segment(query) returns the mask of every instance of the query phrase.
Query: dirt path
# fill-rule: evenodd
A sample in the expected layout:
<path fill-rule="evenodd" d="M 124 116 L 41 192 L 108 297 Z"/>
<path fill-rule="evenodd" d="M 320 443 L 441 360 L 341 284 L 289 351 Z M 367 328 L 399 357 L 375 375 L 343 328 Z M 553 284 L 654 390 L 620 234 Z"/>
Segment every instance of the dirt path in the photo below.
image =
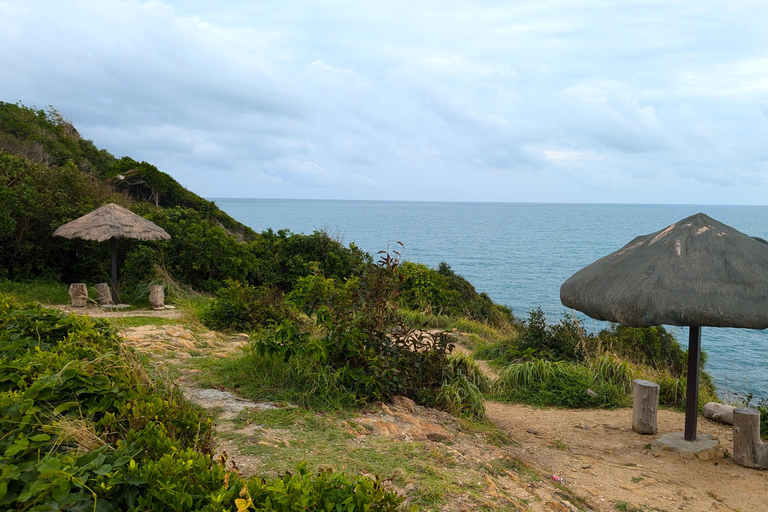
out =
<path fill-rule="evenodd" d="M 517 456 L 534 466 L 564 477 L 569 488 L 588 497 L 603 510 L 615 510 L 613 503 L 624 502 L 629 504 L 626 510 L 671 510 L 704 511 L 719 510 L 768 511 L 768 472 L 749 469 L 736 465 L 730 457 L 705 460 L 681 457 L 678 453 L 647 449 L 654 437 L 637 434 L 631 430 L 632 409 L 605 410 L 539 409 L 523 405 L 490 403 L 486 404 L 488 418 L 523 444 L 514 450 Z M 710 434 L 719 439 L 722 447 L 732 451 L 732 428 L 700 417 L 698 432 Z M 658 416 L 659 431 L 664 433 L 682 431 L 685 414 L 662 409 Z"/>
<path fill-rule="evenodd" d="M 450 421 L 437 421 L 434 412 L 405 404 L 384 406 L 372 422 L 375 435 L 389 436 L 398 442 L 412 442 L 433 429 L 448 433 L 451 441 L 435 443 L 435 447 L 473 471 L 478 480 L 485 479 L 485 501 L 459 494 L 443 505 L 442 510 L 472 510 L 482 505 L 505 510 L 559 511 L 586 510 L 615 511 L 725 511 L 768 512 L 768 471 L 757 471 L 737 466 L 729 456 L 704 460 L 647 448 L 655 436 L 638 435 L 631 430 L 632 409 L 597 410 L 544 409 L 521 405 L 486 402 L 487 417 L 519 445 L 496 447 L 478 441 L 477 435 L 464 433 Z M 216 357 L 230 357 L 247 340 L 243 336 L 227 337 L 200 329 L 192 330 L 180 325 L 127 327 L 122 332 L 127 343 L 142 351 L 155 354 L 175 366 L 197 351 Z M 229 401 L 235 411 L 242 407 L 264 407 L 212 390 L 203 390 L 194 385 L 194 370 L 183 370 L 181 385 L 190 399 L 221 415 L 218 429 L 230 429 Z M 509 471 L 489 475 L 479 470 L 505 457 L 520 460 L 535 469 L 541 477 L 541 481 L 531 481 Z M 732 428 L 700 417 L 698 431 L 719 438 L 723 450 L 732 451 Z M 221 448 L 246 472 L 259 470 L 259 460 L 251 456 L 239 456 L 236 444 L 222 440 Z M 684 414 L 662 409 L 658 416 L 659 432 L 683 431 Z M 562 485 L 551 481 L 552 474 L 564 479 Z"/>

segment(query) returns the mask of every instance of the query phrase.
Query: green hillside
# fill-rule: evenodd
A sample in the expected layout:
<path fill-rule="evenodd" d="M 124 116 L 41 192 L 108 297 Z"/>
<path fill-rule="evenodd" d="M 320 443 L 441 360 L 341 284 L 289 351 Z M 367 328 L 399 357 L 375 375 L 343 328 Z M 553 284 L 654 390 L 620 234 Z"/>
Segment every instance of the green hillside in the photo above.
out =
<path fill-rule="evenodd" d="M 109 244 L 52 237 L 55 228 L 112 201 L 162 226 L 172 237 L 169 241 L 152 242 L 124 239 L 117 241 L 122 290 L 129 292 L 161 278 L 170 278 L 197 291 L 215 292 L 230 281 L 253 287 L 269 286 L 288 293 L 299 279 L 319 271 L 324 277 L 343 280 L 363 274 L 373 263 L 371 257 L 354 246 L 344 246 L 323 232 L 296 234 L 283 230 L 256 233 L 219 209 L 214 203 L 195 195 L 152 164 L 127 157 L 118 158 L 81 136 L 74 125 L 52 107 L 43 110 L 0 101 L 0 200 L 5 206 L 0 212 L 0 278 L 16 281 L 43 278 L 65 283 L 78 282 L 94 283 L 109 280 Z M 401 304 L 410 309 L 440 314 L 467 315 L 477 320 L 510 320 L 510 312 L 477 293 L 472 285 L 449 270 L 436 271 L 422 265 L 403 266 Z"/>

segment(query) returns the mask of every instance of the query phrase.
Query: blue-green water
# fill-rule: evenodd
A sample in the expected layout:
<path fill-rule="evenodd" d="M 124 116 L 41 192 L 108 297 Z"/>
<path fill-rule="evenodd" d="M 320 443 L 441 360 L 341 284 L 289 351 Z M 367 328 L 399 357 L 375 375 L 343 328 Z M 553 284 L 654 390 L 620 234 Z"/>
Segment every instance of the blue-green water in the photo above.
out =
<path fill-rule="evenodd" d="M 702 212 L 747 234 L 768 239 L 768 206 L 627 205 L 352 201 L 246 199 L 216 199 L 216 203 L 234 218 L 257 231 L 287 229 L 297 233 L 324 230 L 347 244 L 352 243 L 371 253 L 394 247 L 399 240 L 405 245 L 403 258 L 435 267 L 443 261 L 496 301 L 512 308 L 516 315 L 524 318 L 531 309 L 540 306 L 552 322 L 566 310 L 559 302 L 559 289 L 562 282 L 579 269 L 599 258 L 620 248 L 636 236 L 656 231 L 690 215 Z M 710 356 L 705 369 L 714 377 L 719 393 L 752 393 L 757 397 L 768 397 L 768 332 L 739 329 L 704 328 L 701 343 Z M 687 330 L 672 328 L 682 345 L 687 345 Z M 599 328 L 603 325 L 588 319 L 587 324 Z"/>

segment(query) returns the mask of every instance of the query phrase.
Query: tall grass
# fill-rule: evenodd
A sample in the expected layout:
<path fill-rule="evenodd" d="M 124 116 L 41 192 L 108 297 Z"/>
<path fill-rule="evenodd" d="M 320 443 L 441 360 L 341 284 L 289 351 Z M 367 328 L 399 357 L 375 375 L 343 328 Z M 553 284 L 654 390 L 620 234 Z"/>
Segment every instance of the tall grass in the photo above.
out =
<path fill-rule="evenodd" d="M 438 391 L 435 406 L 455 416 L 461 416 L 479 420 L 485 418 L 484 393 L 491 390 L 491 381 L 478 365 L 472 357 L 456 352 L 449 357 L 443 371 L 444 383 Z"/>
<path fill-rule="evenodd" d="M 631 405 L 631 385 L 633 373 L 628 363 L 617 360 L 610 356 L 604 356 L 586 363 L 564 362 L 560 361 L 556 362 L 538 359 L 508 366 L 494 383 L 491 396 L 501 401 L 521 402 L 543 406 L 556 406 L 576 408 L 583 407 L 621 407 Z"/>
<path fill-rule="evenodd" d="M 308 356 L 294 356 L 286 362 L 280 357 L 268 355 L 261 356 L 250 346 L 245 348 L 242 357 L 222 360 L 205 359 L 197 362 L 204 371 L 203 384 L 210 386 L 221 386 L 237 389 L 240 396 L 256 401 L 265 401 L 286 402 L 305 407 L 321 410 L 337 410 L 360 405 L 356 396 L 342 385 L 339 373 Z"/>
<path fill-rule="evenodd" d="M 20 302 L 24 303 L 31 302 L 37 302 L 44 305 L 51 305 L 68 304 L 70 301 L 68 285 L 51 280 L 38 279 L 22 282 L 16 282 L 0 279 L 0 296 L 14 298 Z"/>

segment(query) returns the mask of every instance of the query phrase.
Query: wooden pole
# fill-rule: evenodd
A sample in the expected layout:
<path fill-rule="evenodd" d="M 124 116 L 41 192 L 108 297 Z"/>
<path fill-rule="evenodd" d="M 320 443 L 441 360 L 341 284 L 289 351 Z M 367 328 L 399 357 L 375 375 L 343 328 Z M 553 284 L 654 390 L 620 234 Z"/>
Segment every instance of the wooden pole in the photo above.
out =
<path fill-rule="evenodd" d="M 698 400 L 701 334 L 701 326 L 689 326 L 688 368 L 687 379 L 686 410 L 684 439 L 687 441 L 695 441 L 697 430 Z"/>
<path fill-rule="evenodd" d="M 632 381 L 633 395 L 633 423 L 632 427 L 633 431 L 642 434 L 657 434 L 657 416 L 660 388 L 658 384 L 646 380 L 636 379 Z"/>
<path fill-rule="evenodd" d="M 111 253 L 112 265 L 111 269 L 112 279 L 112 298 L 113 304 L 119 304 L 118 292 L 117 283 L 117 269 L 116 246 L 116 240 L 114 237 L 110 239 L 111 243 Z"/>
<path fill-rule="evenodd" d="M 734 444 L 733 448 L 734 460 L 739 465 L 751 468 L 762 469 L 768 469 L 768 444 L 764 443 L 760 440 L 760 411 L 752 408 L 738 408 L 733 411 L 733 438 Z"/>

